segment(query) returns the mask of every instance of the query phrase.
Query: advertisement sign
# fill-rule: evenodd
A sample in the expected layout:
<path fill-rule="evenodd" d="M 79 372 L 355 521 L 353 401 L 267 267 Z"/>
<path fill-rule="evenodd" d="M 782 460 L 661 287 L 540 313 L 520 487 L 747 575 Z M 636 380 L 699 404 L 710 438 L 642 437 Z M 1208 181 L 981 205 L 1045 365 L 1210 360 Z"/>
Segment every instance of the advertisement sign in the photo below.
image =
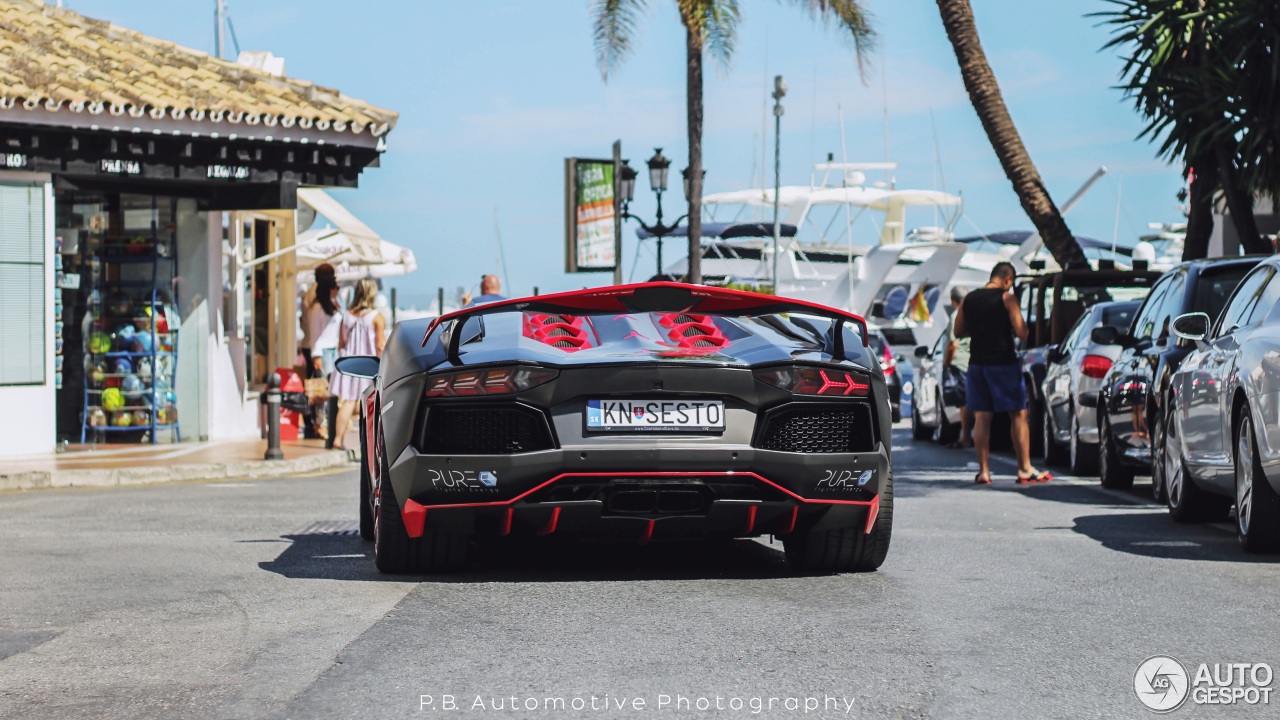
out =
<path fill-rule="evenodd" d="M 590 272 L 613 271 L 617 262 L 616 254 L 618 225 L 615 199 L 615 165 L 613 161 L 570 158 L 566 160 L 566 272 Z"/>

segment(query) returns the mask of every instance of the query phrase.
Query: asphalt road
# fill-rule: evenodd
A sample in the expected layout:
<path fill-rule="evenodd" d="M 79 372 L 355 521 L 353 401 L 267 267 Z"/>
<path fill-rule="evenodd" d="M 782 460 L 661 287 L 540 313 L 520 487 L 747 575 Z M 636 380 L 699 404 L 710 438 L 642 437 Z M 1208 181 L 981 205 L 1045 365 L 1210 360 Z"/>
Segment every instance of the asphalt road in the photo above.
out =
<path fill-rule="evenodd" d="M 1153 718 L 1134 696 L 1134 670 L 1149 655 L 1171 654 L 1195 673 L 1198 663 L 1265 662 L 1280 668 L 1280 559 L 1243 556 L 1227 525 L 1178 527 L 1145 499 L 1146 485 L 1118 494 L 1065 478 L 1043 486 L 1015 487 L 1010 463 L 993 487 L 973 487 L 965 453 L 912 442 L 897 430 L 895 533 L 888 560 L 879 573 L 796 578 L 768 541 L 630 548 L 530 543 L 485 553 L 473 573 L 449 578 L 386 580 L 373 570 L 369 547 L 354 536 L 355 473 L 270 480 L 0 495 L 0 718 L 171 718 L 578 717 Z M 1277 717 L 1280 696 L 1269 706 L 1181 707 L 1173 717 Z"/>

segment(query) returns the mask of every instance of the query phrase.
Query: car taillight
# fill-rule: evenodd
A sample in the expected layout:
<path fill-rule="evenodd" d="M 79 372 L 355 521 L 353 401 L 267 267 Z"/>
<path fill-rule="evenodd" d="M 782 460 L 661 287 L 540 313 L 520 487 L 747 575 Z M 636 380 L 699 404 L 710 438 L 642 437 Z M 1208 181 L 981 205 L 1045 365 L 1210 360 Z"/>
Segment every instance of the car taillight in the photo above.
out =
<path fill-rule="evenodd" d="M 896 365 L 891 347 L 886 343 L 884 347 L 882 365 L 882 371 L 887 376 L 893 373 L 896 367 Z"/>
<path fill-rule="evenodd" d="M 841 369 L 804 366 L 769 368 L 756 371 L 754 376 L 761 381 L 799 395 L 838 396 L 865 397 L 869 395 L 870 383 L 868 377 Z"/>
<path fill-rule="evenodd" d="M 425 397 L 453 397 L 501 395 L 521 392 L 550 381 L 559 374 L 555 371 L 546 368 L 518 367 L 488 368 L 444 373 L 428 377 Z"/>
<path fill-rule="evenodd" d="M 1087 377 L 1099 379 L 1103 378 L 1111 368 L 1113 363 L 1111 359 L 1103 356 L 1091 355 L 1086 355 L 1082 361 L 1081 372 Z"/>

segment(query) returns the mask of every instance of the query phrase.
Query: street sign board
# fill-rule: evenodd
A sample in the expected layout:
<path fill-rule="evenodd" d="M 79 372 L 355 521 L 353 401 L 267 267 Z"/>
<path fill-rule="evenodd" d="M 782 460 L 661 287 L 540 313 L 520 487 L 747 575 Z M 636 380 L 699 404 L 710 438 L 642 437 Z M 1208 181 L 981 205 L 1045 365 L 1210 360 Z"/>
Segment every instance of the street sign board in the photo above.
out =
<path fill-rule="evenodd" d="M 567 158 L 565 164 L 566 194 L 566 272 L 592 272 L 613 271 L 617 263 L 617 218 L 615 161 Z"/>

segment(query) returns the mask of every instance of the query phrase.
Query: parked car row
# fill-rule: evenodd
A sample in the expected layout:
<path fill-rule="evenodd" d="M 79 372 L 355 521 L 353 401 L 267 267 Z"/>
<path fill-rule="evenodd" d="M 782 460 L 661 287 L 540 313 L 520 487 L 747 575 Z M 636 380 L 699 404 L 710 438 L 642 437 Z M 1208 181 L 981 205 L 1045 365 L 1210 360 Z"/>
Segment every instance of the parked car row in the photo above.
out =
<path fill-rule="evenodd" d="M 1037 450 L 1048 464 L 1068 465 L 1076 475 L 1097 476 L 1105 488 L 1131 488 L 1136 474 L 1151 474 L 1154 497 L 1167 505 L 1173 519 L 1183 522 L 1229 519 L 1233 506 L 1241 545 L 1251 552 L 1280 552 L 1280 256 L 1227 258 L 1184 262 L 1158 277 L 1143 300 L 1122 300 L 1114 293 L 1042 291 L 1049 284 L 1063 285 L 1063 279 L 1037 281 L 1042 290 L 1023 297 L 1023 313 L 1040 333 L 1023 353 L 1033 434 L 1042 438 Z M 935 347 L 916 349 L 922 364 L 911 415 L 915 437 L 945 439 L 960 415 L 944 404 L 938 391 L 944 338 Z M 1067 283 L 1087 284 L 1087 280 L 1073 278 Z"/>

